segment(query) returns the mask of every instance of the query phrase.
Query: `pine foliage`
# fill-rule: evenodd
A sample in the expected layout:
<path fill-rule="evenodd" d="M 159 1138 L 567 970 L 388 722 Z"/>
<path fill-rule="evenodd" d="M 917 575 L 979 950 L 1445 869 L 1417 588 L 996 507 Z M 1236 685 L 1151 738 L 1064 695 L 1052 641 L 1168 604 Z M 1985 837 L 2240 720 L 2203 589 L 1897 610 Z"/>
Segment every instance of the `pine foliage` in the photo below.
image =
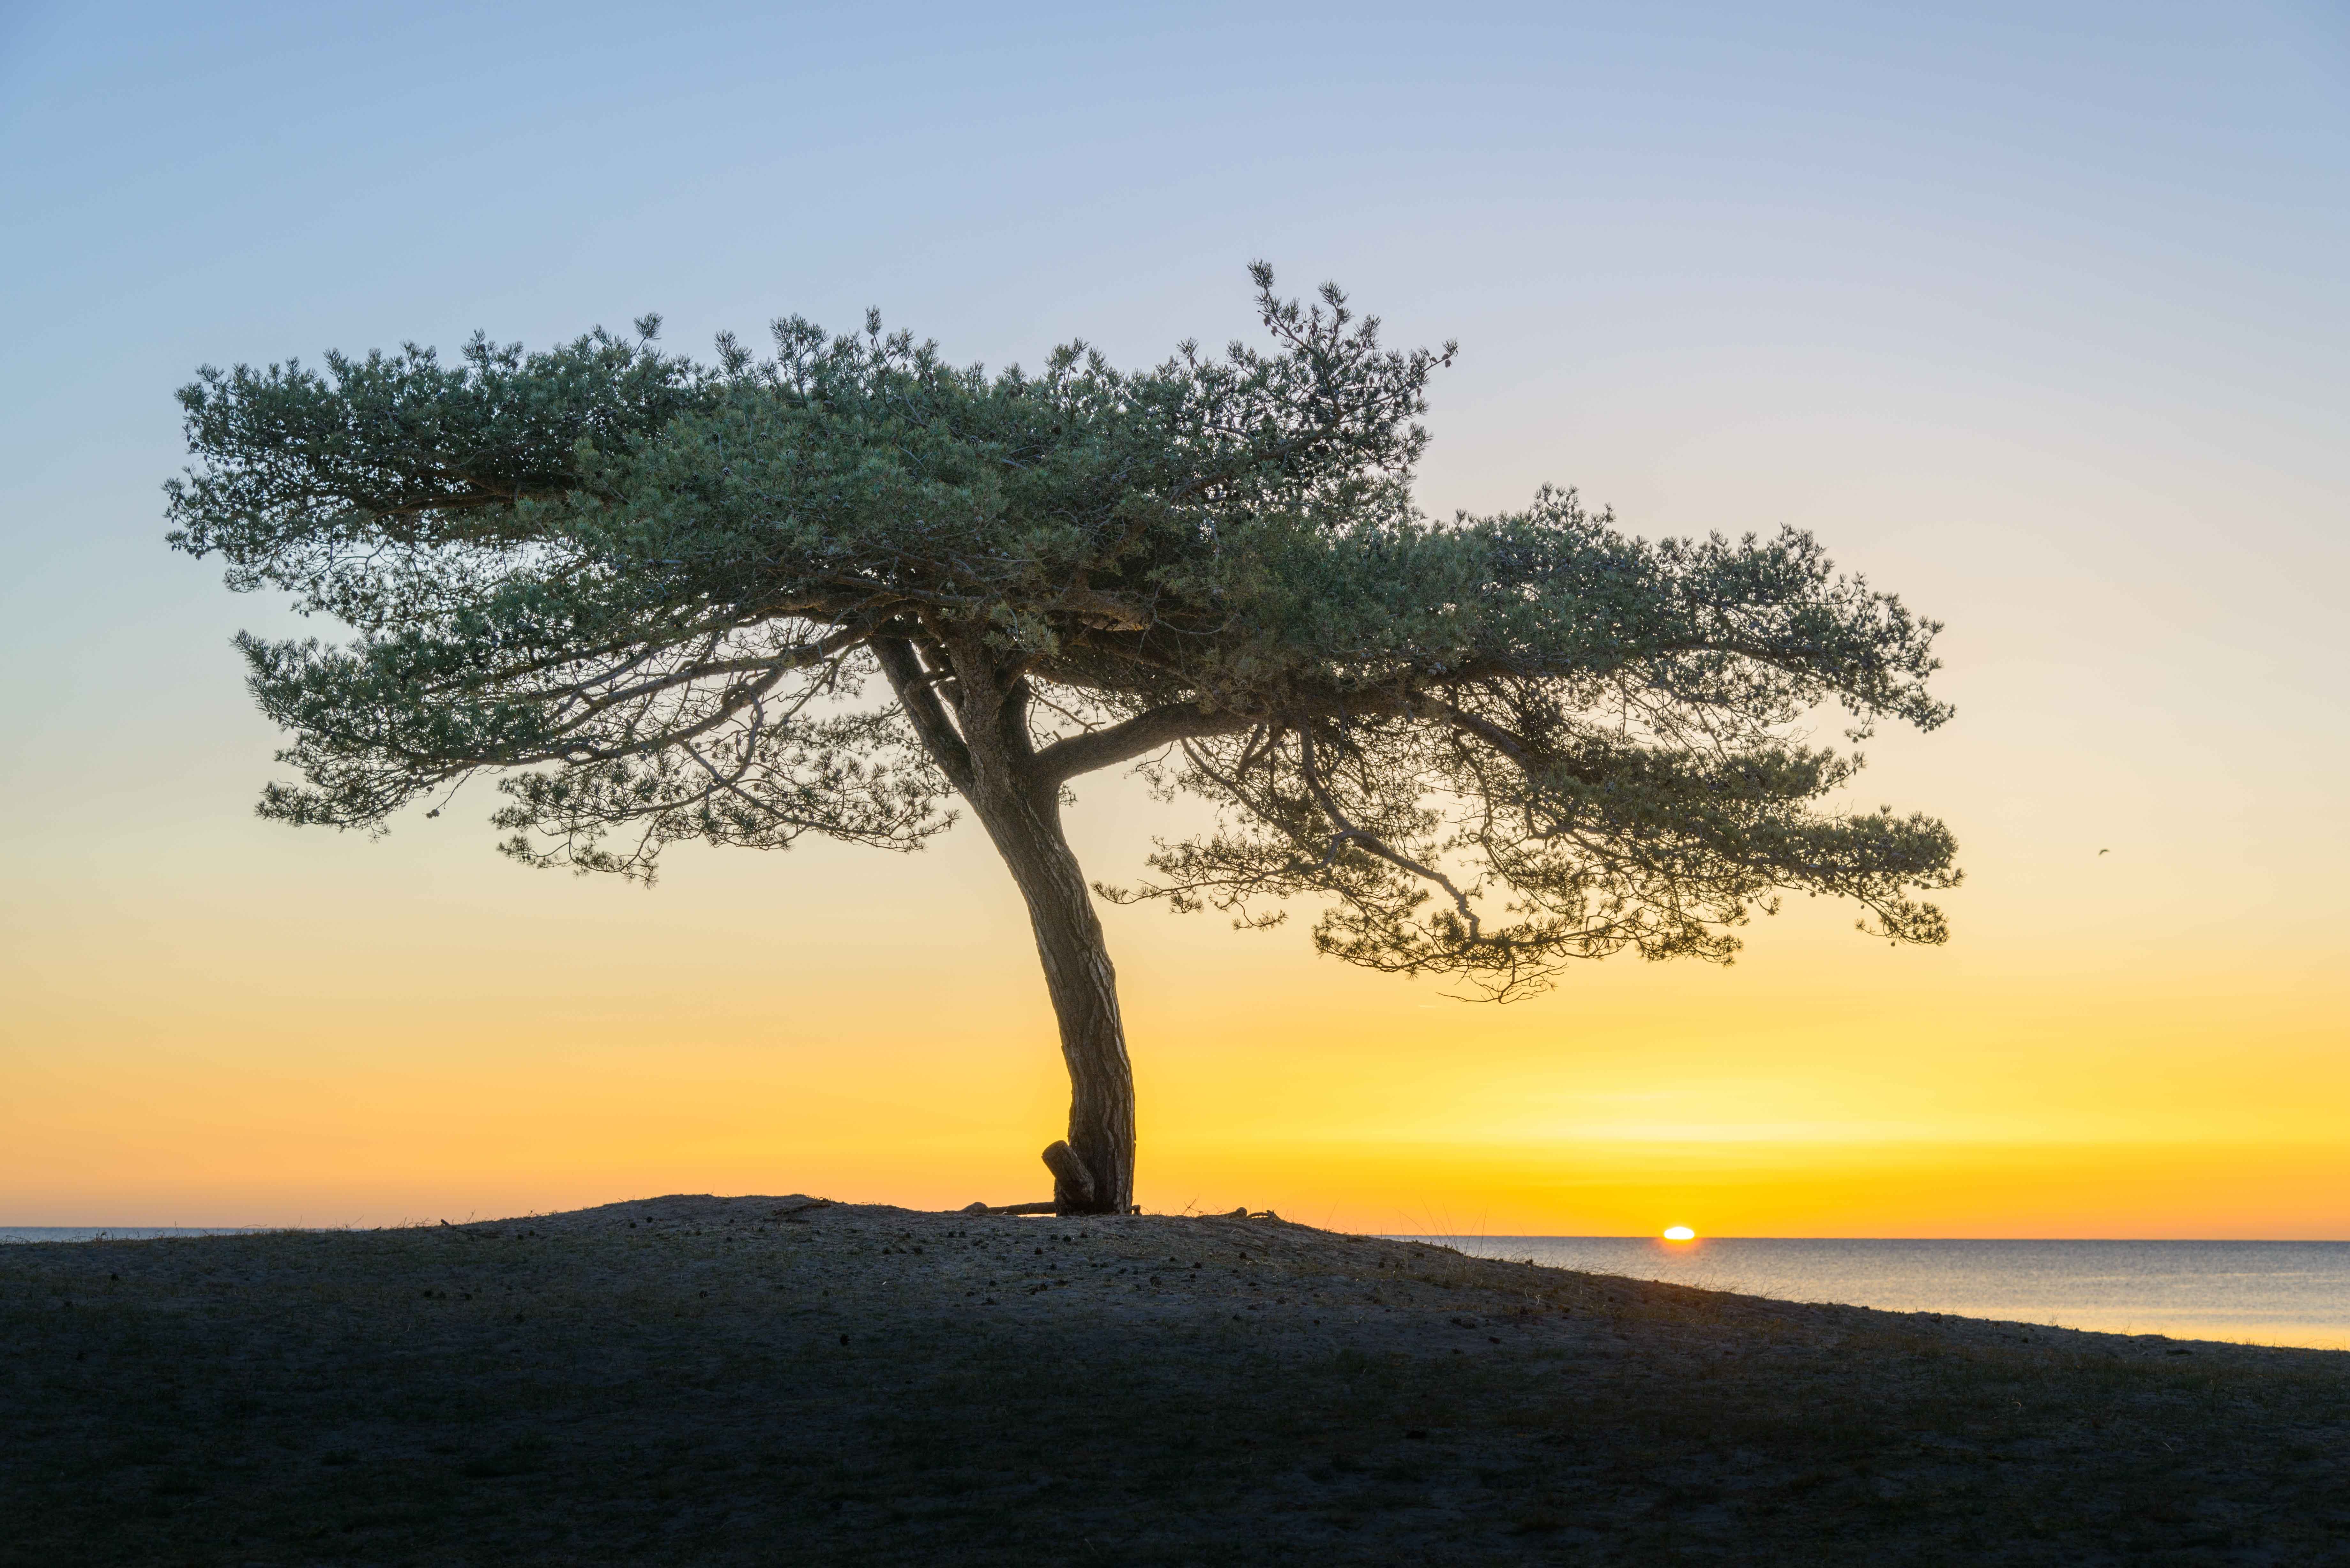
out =
<path fill-rule="evenodd" d="M 1943 917 L 1917 896 L 1956 884 L 1950 834 L 1929 817 L 1833 808 L 1860 759 L 1806 741 L 1823 709 L 1842 707 L 1856 740 L 1881 717 L 1932 729 L 1949 711 L 1927 691 L 1935 625 L 1833 566 L 1808 535 L 1645 542 L 1559 490 L 1504 515 L 1430 518 L 1412 495 L 1428 380 L 1454 350 L 1395 352 L 1333 286 L 1310 304 L 1282 298 L 1260 265 L 1256 305 L 1268 339 L 1124 372 L 1081 342 L 1056 349 L 1035 372 L 954 366 L 903 331 L 829 335 L 798 317 L 776 322 L 766 357 L 723 337 L 710 364 L 662 352 L 656 317 L 536 354 L 477 338 L 450 363 L 428 348 L 202 374 L 182 395 L 193 467 L 168 488 L 177 548 L 225 560 L 232 587 L 278 589 L 356 634 L 349 641 L 241 639 L 256 700 L 293 737 L 260 810 L 289 822 L 369 829 L 481 774 L 498 776 L 506 851 L 530 862 L 650 877 L 664 845 L 681 839 L 779 848 L 806 832 L 903 851 L 946 827 L 969 763 L 958 725 L 999 722 L 1028 787 L 1055 795 L 1073 776 L 1123 764 L 1217 805 L 1216 831 L 1158 848 L 1142 880 L 1101 893 L 1277 923 L 1284 899 L 1315 900 L 1320 950 L 1376 970 L 1455 975 L 1489 996 L 1525 994 L 1571 961 L 1621 951 L 1728 961 L 1741 923 L 1791 889 L 1854 899 L 1866 929 L 1898 941 L 1943 940 Z"/>

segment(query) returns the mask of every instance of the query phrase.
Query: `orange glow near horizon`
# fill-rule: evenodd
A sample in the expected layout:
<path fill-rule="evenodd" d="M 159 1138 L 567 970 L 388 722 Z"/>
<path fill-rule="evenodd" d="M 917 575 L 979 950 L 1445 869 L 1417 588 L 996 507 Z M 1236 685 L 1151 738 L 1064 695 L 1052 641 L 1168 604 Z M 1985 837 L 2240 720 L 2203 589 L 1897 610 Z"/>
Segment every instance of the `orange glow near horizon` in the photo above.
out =
<path fill-rule="evenodd" d="M 0 1223 L 365 1223 L 554 1210 L 671 1191 L 798 1191 L 927 1208 L 1033 1199 L 1046 1190 L 1035 1151 L 1059 1132 L 1066 1092 L 1033 952 L 1012 891 L 974 835 L 908 860 L 837 849 L 681 856 L 657 891 L 526 872 L 490 857 L 478 836 L 410 824 L 382 845 L 237 823 L 245 874 L 231 887 L 159 875 L 144 903 L 19 929 L 0 1125 Z M 1596 964 L 1532 1003 L 1495 1009 L 1315 959 L 1295 930 L 1240 935 L 1217 919 L 1108 909 L 1142 1101 L 1141 1200 L 1153 1210 L 1266 1208 L 1310 1223 L 1410 1234 L 1656 1234 L 1656 1214 L 1704 1215 L 1709 1235 L 2350 1237 L 2350 1173 L 2335 1108 L 2350 1097 L 2340 981 L 2330 969 L 2274 955 L 2258 987 L 2088 944 L 2047 962 L 2029 902 L 1962 891 L 1959 940 L 1944 950 L 1887 952 L 1824 903 L 1755 926 L 1738 966 Z M 1088 821 L 1097 875 L 1130 863 L 1148 815 Z"/>

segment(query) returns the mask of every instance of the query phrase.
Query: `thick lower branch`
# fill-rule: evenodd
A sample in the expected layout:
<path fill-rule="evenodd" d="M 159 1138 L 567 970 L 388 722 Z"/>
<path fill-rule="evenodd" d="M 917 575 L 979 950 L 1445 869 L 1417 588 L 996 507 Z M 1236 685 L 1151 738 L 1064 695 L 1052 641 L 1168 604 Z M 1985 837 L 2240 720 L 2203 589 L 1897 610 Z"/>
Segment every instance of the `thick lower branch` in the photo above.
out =
<path fill-rule="evenodd" d="M 896 637 L 874 637 L 868 644 L 927 752 L 957 790 L 968 797 L 972 794 L 974 781 L 971 752 L 946 712 L 910 640 Z"/>
<path fill-rule="evenodd" d="M 1180 741 L 1247 731 L 1256 721 L 1242 715 L 1208 712 L 1191 702 L 1158 707 L 1115 725 L 1057 741 L 1036 754 L 1033 770 L 1039 782 L 1049 788 L 1084 774 L 1138 758 Z"/>

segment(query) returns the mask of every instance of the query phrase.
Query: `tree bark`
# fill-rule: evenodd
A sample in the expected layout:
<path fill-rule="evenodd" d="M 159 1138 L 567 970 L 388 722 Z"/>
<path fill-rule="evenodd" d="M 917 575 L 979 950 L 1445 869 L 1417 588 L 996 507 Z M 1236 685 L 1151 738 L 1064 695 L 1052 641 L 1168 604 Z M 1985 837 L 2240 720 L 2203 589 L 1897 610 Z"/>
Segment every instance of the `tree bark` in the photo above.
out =
<path fill-rule="evenodd" d="M 1055 1201 L 1061 1213 L 1122 1214 L 1131 1206 L 1136 1147 L 1134 1090 L 1112 965 L 1089 888 L 1060 828 L 1056 801 L 1042 811 L 1027 801 L 972 800 L 973 810 L 996 845 L 1024 897 L 1059 1028 L 1061 1047 L 1072 1090 L 1066 1142 L 1082 1169 L 1055 1165 Z"/>
<path fill-rule="evenodd" d="M 1072 1091 L 1066 1149 L 1056 1144 L 1045 1156 L 1055 1176 L 1055 1205 L 1060 1213 L 1124 1214 L 1131 1208 L 1136 1149 L 1134 1088 L 1111 962 L 1091 892 L 1060 824 L 1059 777 L 1037 764 L 1027 731 L 1027 693 L 1018 678 L 997 678 L 982 646 L 929 649 L 928 669 L 910 641 L 876 639 L 875 650 L 922 740 L 988 833 L 1025 902 L 1057 1024 Z"/>

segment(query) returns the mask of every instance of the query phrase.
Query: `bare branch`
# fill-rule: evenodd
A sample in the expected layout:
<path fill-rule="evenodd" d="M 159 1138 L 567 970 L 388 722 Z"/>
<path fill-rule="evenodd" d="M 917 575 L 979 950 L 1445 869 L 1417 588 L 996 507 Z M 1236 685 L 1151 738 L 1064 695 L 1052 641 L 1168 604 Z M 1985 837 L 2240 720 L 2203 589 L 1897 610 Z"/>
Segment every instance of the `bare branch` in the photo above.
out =
<path fill-rule="evenodd" d="M 1468 929 L 1470 941 L 1478 941 L 1481 928 L 1478 915 L 1459 888 L 1442 872 L 1398 852 L 1375 834 L 1355 826 L 1336 800 L 1315 764 L 1314 742 L 1310 732 L 1300 732 L 1300 774 L 1317 805 L 1340 831 L 1332 837 L 1324 864 L 1334 858 L 1341 843 L 1349 842 L 1419 877 L 1443 888 L 1452 900 Z"/>
<path fill-rule="evenodd" d="M 910 641 L 901 636 L 877 636 L 868 642 L 917 734 L 934 763 L 959 791 L 969 792 L 972 784 L 972 762 L 968 749 L 939 700 L 931 675 L 924 670 Z"/>
<path fill-rule="evenodd" d="M 1043 783 L 1056 784 L 1074 777 L 1139 757 L 1180 741 L 1247 730 L 1256 722 L 1242 715 L 1204 711 L 1194 703 L 1180 703 L 1152 709 L 1114 725 L 1058 740 L 1038 752 L 1033 763 L 1033 774 Z"/>

